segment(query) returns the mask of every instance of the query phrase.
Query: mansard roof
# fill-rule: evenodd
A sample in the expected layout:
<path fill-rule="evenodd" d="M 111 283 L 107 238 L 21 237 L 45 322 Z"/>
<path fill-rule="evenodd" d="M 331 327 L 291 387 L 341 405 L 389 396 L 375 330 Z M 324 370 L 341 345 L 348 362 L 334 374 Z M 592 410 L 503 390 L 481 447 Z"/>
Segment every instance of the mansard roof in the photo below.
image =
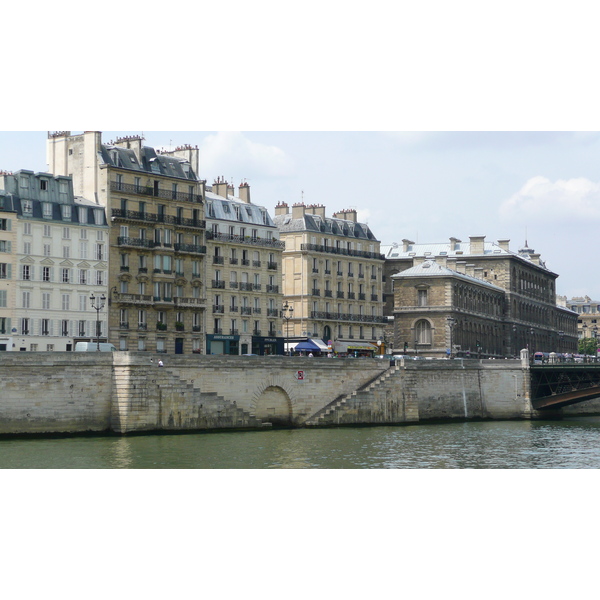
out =
<path fill-rule="evenodd" d="M 245 202 L 239 198 L 230 195 L 226 198 L 218 195 L 208 189 L 205 193 L 206 208 L 205 217 L 207 221 L 216 220 L 225 220 L 235 222 L 242 224 L 250 224 L 266 227 L 276 227 L 275 223 L 265 207 L 254 204 Z"/>
<path fill-rule="evenodd" d="M 305 213 L 302 217 L 294 219 L 290 213 L 275 216 L 274 221 L 282 233 L 295 232 L 312 232 L 346 237 L 354 239 L 359 239 L 377 241 L 367 224 L 331 217 L 324 218 L 319 215 Z"/>

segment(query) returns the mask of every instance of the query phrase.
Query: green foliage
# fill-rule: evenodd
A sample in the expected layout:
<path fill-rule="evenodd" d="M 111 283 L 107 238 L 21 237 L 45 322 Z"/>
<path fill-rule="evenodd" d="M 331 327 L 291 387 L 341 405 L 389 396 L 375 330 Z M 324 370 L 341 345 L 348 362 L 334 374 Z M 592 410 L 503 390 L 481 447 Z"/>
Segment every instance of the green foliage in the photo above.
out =
<path fill-rule="evenodd" d="M 578 347 L 578 353 L 581 354 L 592 355 L 596 356 L 598 345 L 598 340 L 595 338 L 583 338 L 579 340 Z"/>

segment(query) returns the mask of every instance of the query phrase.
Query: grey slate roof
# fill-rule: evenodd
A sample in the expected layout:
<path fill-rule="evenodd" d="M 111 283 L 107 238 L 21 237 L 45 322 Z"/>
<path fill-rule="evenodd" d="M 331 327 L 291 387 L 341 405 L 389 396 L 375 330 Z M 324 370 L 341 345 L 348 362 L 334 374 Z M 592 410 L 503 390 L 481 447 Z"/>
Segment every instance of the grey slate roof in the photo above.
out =
<path fill-rule="evenodd" d="M 361 223 L 355 223 L 351 221 L 330 217 L 323 218 L 318 215 L 310 214 L 305 214 L 302 218 L 292 219 L 292 213 L 275 216 L 274 221 L 280 231 L 285 233 L 289 232 L 310 231 L 320 233 L 343 236 L 355 239 L 370 240 L 377 241 L 367 224 Z"/>
<path fill-rule="evenodd" d="M 207 221 L 214 220 L 226 220 L 242 224 L 244 223 L 275 228 L 275 223 L 265 208 L 254 204 L 244 202 L 240 199 L 230 195 L 226 198 L 213 193 L 207 189 L 205 193 L 206 209 L 206 217 Z M 214 217 L 209 215 L 209 204 L 212 209 Z"/>
<path fill-rule="evenodd" d="M 429 259 L 418 265 L 412 267 L 399 273 L 392 275 L 392 279 L 417 278 L 430 277 L 451 276 L 466 281 L 496 290 L 504 293 L 504 289 L 488 282 L 484 280 L 461 273 L 438 264 L 434 259 Z"/>
<path fill-rule="evenodd" d="M 141 146 L 141 161 L 138 160 L 134 151 L 120 146 L 115 146 L 102 143 L 99 153 L 101 163 L 108 164 L 115 167 L 122 168 L 149 174 L 154 174 L 195 181 L 197 177 L 193 171 L 189 162 L 183 159 L 168 156 L 157 153 L 154 148 L 146 146 Z"/>

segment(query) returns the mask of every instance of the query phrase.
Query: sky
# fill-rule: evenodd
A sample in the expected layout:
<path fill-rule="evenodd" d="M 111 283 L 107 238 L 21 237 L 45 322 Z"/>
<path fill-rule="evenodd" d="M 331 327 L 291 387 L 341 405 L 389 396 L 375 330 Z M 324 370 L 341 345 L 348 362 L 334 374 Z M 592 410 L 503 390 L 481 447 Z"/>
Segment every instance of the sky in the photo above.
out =
<path fill-rule="evenodd" d="M 340 209 L 353 208 L 383 244 L 399 243 L 405 238 L 422 243 L 445 242 L 452 236 L 468 242 L 469 236 L 485 235 L 487 241 L 510 239 L 510 248 L 515 251 L 527 244 L 540 253 L 548 268 L 558 274 L 557 292 L 568 297 L 587 295 L 600 300 L 600 281 L 590 273 L 589 260 L 595 255 L 595 230 L 600 224 L 600 133 L 552 131 L 399 132 L 339 131 L 129 131 L 102 131 L 103 142 L 131 134 L 144 135 L 146 145 L 163 148 L 186 144 L 198 145 L 200 152 L 200 176 L 210 184 L 220 175 L 237 186 L 244 180 L 250 184 L 252 201 L 272 211 L 279 201 L 325 204 L 328 217 Z M 46 131 L 0 131 L 0 169 L 46 171 Z"/>

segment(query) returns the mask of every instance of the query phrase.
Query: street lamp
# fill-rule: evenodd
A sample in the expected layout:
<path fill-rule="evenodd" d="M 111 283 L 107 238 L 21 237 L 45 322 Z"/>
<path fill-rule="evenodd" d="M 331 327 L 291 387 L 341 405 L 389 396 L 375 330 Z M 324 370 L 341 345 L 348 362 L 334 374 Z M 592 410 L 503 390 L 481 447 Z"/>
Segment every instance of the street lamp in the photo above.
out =
<path fill-rule="evenodd" d="M 104 293 L 102 293 L 101 297 L 97 299 L 92 292 L 90 298 L 91 306 L 96 310 L 97 314 L 96 326 L 97 342 L 97 351 L 101 350 L 100 349 L 100 319 L 99 315 L 100 311 L 104 308 L 106 300 Z"/>
<path fill-rule="evenodd" d="M 446 319 L 446 321 L 450 331 L 450 347 L 449 358 L 453 359 L 453 329 L 456 323 L 456 321 L 453 317 L 449 316 Z"/>
<path fill-rule="evenodd" d="M 379 356 L 381 356 L 382 342 L 381 338 L 377 340 L 378 352 Z"/>
<path fill-rule="evenodd" d="M 287 347 L 288 345 L 288 350 L 291 357 L 291 351 L 289 348 L 289 344 L 288 340 L 289 336 L 289 322 L 293 317 L 293 307 L 289 305 L 287 300 L 282 307 L 282 317 L 285 321 L 286 325 L 286 329 L 285 342 Z M 285 356 L 285 351 L 284 354 Z"/>

